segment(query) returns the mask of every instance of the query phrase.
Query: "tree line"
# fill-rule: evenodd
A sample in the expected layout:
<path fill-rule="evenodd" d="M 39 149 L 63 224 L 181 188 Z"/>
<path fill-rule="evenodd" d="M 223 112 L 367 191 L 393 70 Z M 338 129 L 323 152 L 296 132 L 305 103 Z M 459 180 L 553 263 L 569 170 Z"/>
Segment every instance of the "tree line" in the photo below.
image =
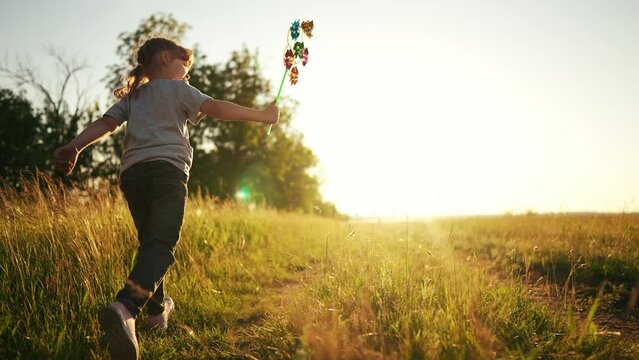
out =
<path fill-rule="evenodd" d="M 309 172 L 318 162 L 312 151 L 302 143 L 303 136 L 290 126 L 296 105 L 293 101 L 280 102 L 280 121 L 268 137 L 265 133 L 265 128 L 244 122 L 229 122 L 205 120 L 189 128 L 191 144 L 194 149 L 194 159 L 189 182 L 189 190 L 216 197 L 221 200 L 251 201 L 282 209 L 317 213 L 327 216 L 339 216 L 334 204 L 323 201 L 319 192 L 320 180 Z M 85 187 L 107 182 L 114 185 L 117 181 L 125 124 L 112 136 L 86 149 L 80 156 L 73 174 L 68 179 L 54 172 L 52 161 L 53 150 L 73 138 L 77 133 L 102 115 L 98 104 L 83 105 L 81 92 L 77 96 L 76 103 L 71 105 L 67 99 L 69 84 L 85 66 L 74 64 L 54 53 L 62 79 L 60 87 L 54 91 L 46 88 L 29 67 L 23 66 L 13 69 L 3 66 L 0 70 L 16 85 L 14 89 L 0 88 L 0 174 L 5 184 L 19 188 L 22 178 L 37 171 L 56 177 L 70 186 Z M 226 63 L 212 63 L 195 47 L 196 60 L 190 72 L 189 83 L 215 99 L 231 101 L 247 107 L 261 108 L 271 101 L 271 83 L 262 76 L 257 51 L 252 52 L 245 48 L 232 52 Z M 134 65 L 131 53 L 138 42 L 149 34 L 159 34 L 173 38 L 180 44 L 190 25 L 178 21 L 170 14 L 158 13 L 143 20 L 134 32 L 122 32 L 118 37 L 120 43 L 115 51 L 120 61 L 109 66 L 109 75 L 103 79 L 109 93 L 122 84 L 123 77 Z M 25 91 L 15 91 L 29 86 L 44 99 L 39 107 L 28 98 Z"/>

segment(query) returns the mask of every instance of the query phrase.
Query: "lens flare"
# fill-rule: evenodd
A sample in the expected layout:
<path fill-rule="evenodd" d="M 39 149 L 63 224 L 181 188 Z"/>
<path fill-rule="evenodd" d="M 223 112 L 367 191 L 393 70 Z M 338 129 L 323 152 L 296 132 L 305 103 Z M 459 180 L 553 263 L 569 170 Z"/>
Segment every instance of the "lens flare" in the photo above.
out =
<path fill-rule="evenodd" d="M 235 195 L 236 199 L 244 201 L 249 199 L 250 197 L 250 193 L 248 187 L 244 186 L 242 186 L 236 193 Z"/>

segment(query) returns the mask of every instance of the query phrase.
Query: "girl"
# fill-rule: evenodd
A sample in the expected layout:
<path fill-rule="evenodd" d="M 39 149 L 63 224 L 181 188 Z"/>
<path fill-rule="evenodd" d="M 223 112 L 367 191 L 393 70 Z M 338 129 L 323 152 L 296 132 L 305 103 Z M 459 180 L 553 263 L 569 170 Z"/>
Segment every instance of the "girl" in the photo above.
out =
<path fill-rule="evenodd" d="M 164 277 L 168 269 L 175 262 L 174 252 L 179 239 L 187 196 L 187 183 L 193 155 L 188 136 L 187 121 L 196 124 L 205 115 L 230 121 L 242 120 L 275 125 L 279 119 L 279 111 L 274 102 L 261 110 L 246 108 L 229 102 L 215 100 L 189 85 L 186 79 L 193 62 L 193 52 L 165 38 L 152 38 L 143 43 L 137 51 L 137 66 L 128 74 L 127 84 L 113 93 L 121 99 L 71 141 L 54 152 L 54 165 L 66 175 L 71 174 L 80 152 L 90 145 L 111 134 L 124 122 L 128 121 L 120 170 L 120 184 L 138 233 L 139 247 L 135 265 L 113 303 L 100 310 L 99 322 L 109 341 L 109 351 L 113 359 L 138 359 L 139 349 L 135 331 L 135 319 L 144 308 L 148 314 L 147 325 L 163 330 L 167 328 L 168 317 L 174 307 L 172 299 L 164 296 Z"/>

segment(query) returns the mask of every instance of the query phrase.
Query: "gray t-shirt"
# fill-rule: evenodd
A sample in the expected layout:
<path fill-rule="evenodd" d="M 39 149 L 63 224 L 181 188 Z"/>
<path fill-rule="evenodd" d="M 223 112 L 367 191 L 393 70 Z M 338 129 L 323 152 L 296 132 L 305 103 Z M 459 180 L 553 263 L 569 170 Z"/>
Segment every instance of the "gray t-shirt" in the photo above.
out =
<path fill-rule="evenodd" d="M 185 172 L 188 177 L 193 158 L 193 150 L 190 144 L 187 126 L 187 120 L 194 124 L 199 123 L 197 117 L 201 104 L 210 97 L 204 94 L 184 80 L 156 79 L 140 86 L 132 96 L 123 98 L 106 111 L 104 115 L 109 116 L 121 122 L 128 121 L 124 141 L 124 146 L 120 168 L 120 174 L 129 167 L 140 162 L 156 160 L 166 160 Z"/>

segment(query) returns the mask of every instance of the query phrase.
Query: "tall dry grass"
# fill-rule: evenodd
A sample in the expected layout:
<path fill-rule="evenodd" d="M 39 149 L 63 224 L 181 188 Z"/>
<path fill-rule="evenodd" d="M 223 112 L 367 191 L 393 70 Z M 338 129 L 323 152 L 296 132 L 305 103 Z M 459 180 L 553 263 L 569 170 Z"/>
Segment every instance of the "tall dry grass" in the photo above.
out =
<path fill-rule="evenodd" d="M 118 189 L 104 188 L 89 192 L 66 188 L 48 178 L 41 177 L 35 181 L 25 181 L 20 192 L 4 186 L 0 195 L 0 357 L 17 358 L 102 358 L 106 355 L 98 327 L 96 315 L 99 308 L 112 301 L 132 267 L 137 245 L 136 231 L 122 196 Z M 221 346 L 210 351 L 202 346 L 201 339 L 210 336 L 226 338 L 230 344 L 235 336 L 227 331 L 242 317 L 265 311 L 260 303 L 243 299 L 262 296 L 262 287 L 289 281 L 293 275 L 289 269 L 304 268 L 306 254 L 300 251 L 294 257 L 289 254 L 298 247 L 310 250 L 303 237 L 312 238 L 307 231 L 326 233 L 340 226 L 336 220 L 239 205 L 230 203 L 219 203 L 210 198 L 192 196 L 188 201 L 182 236 L 176 252 L 177 263 L 169 270 L 166 281 L 168 294 L 175 298 L 181 313 L 175 316 L 177 321 L 195 332 L 184 331 L 184 338 L 166 354 L 193 353 L 186 350 L 191 347 L 200 348 L 203 356 L 230 354 L 234 351 L 232 346 Z"/>
<path fill-rule="evenodd" d="M 578 250 L 585 258 L 612 251 L 630 262 L 632 247 L 617 237 L 630 237 L 622 224 L 604 231 L 599 226 L 574 228 L 573 224 L 591 221 L 580 217 L 565 221 L 564 233 L 558 232 L 555 219 L 529 221 L 504 218 L 482 223 L 472 219 L 384 223 L 345 221 L 219 202 L 207 197 L 193 196 L 188 201 L 182 237 L 176 253 L 177 261 L 166 277 L 167 293 L 175 299 L 178 308 L 166 335 L 138 332 L 143 358 L 163 359 L 262 358 L 425 358 L 439 359 L 494 358 L 633 358 L 639 354 L 639 347 L 616 337 L 600 336 L 591 321 L 579 321 L 530 295 L 530 285 L 520 277 L 501 278 L 477 259 L 484 253 L 508 254 L 514 241 L 522 253 L 549 242 Z M 26 183 L 23 193 L 5 187 L 0 193 L 0 358 L 106 358 L 106 348 L 97 326 L 97 309 L 111 301 L 131 268 L 137 243 L 134 227 L 119 190 L 106 188 L 90 192 L 67 189 L 47 179 Z M 609 239 L 598 247 L 568 242 L 572 239 Z"/>

